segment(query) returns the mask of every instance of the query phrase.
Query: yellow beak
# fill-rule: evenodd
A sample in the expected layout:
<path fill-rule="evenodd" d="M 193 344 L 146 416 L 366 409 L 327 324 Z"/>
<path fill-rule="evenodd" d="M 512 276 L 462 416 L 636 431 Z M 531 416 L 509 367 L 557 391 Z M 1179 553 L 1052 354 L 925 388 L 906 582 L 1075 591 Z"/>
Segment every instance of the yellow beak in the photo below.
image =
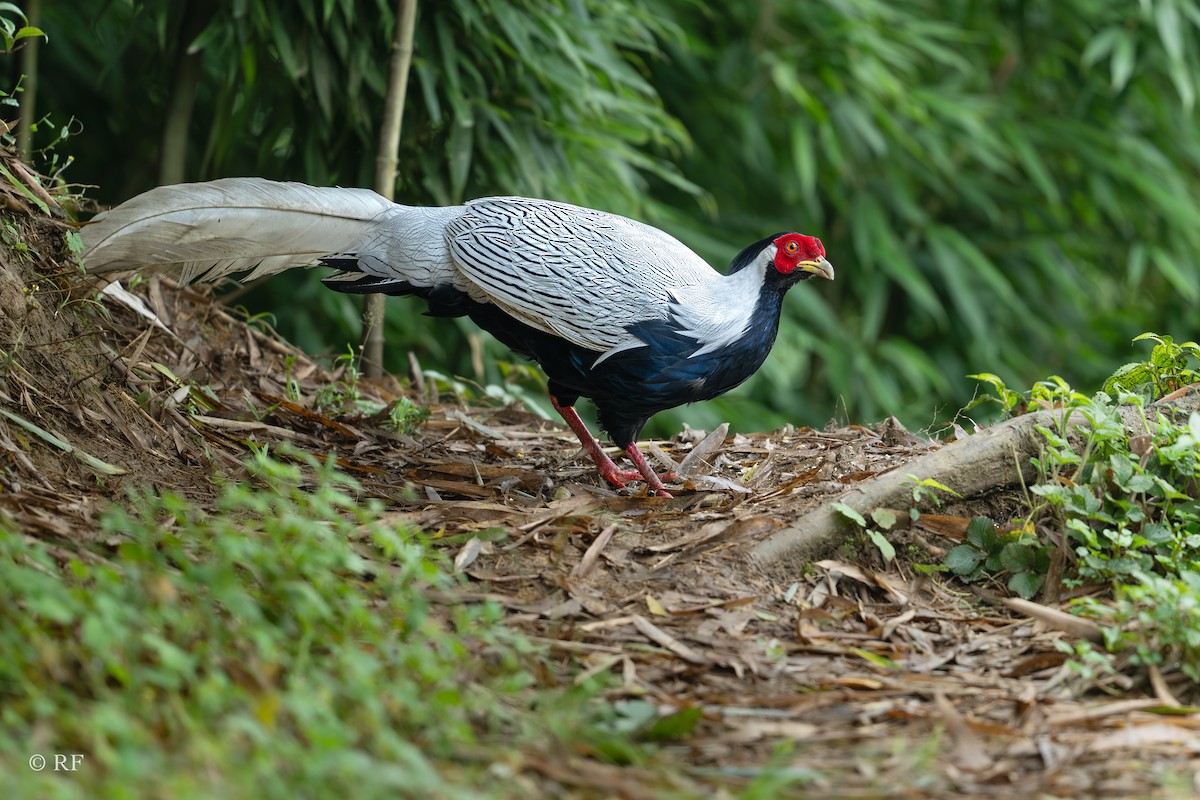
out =
<path fill-rule="evenodd" d="M 833 265 L 823 257 L 818 260 L 801 261 L 797 265 L 800 269 L 813 274 L 833 281 L 835 277 L 835 271 Z"/>

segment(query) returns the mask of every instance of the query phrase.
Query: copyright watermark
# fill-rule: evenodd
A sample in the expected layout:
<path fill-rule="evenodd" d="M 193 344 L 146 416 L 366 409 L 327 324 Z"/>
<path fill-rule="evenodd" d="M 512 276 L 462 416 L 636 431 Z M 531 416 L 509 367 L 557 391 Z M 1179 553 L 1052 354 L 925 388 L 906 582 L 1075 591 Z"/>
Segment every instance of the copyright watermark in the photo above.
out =
<path fill-rule="evenodd" d="M 49 769 L 56 772 L 71 771 L 77 771 L 83 764 L 85 757 L 81 754 L 68 754 L 56 753 L 48 757 L 41 754 L 33 754 L 28 760 L 29 768 L 36 772 L 41 772 Z"/>

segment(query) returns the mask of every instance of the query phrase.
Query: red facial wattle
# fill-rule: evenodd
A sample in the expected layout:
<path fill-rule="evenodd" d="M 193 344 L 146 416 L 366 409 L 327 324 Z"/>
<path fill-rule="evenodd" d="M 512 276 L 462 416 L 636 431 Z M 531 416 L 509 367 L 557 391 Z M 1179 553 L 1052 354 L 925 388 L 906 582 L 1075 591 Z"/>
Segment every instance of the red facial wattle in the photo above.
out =
<path fill-rule="evenodd" d="M 818 238 L 795 233 L 785 233 L 774 240 L 776 250 L 774 265 L 779 274 L 788 275 L 800 267 L 806 272 L 832 279 L 832 268 L 825 259 L 825 248 Z"/>

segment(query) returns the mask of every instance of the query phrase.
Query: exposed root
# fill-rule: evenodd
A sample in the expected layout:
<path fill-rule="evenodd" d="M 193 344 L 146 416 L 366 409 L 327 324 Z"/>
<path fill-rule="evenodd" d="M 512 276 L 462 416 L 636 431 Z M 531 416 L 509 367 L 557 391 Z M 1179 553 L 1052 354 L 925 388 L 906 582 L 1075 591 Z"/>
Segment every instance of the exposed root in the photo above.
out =
<path fill-rule="evenodd" d="M 913 479 L 934 479 L 968 500 L 1014 486 L 1037 476 L 1031 459 L 1040 453 L 1045 442 L 1037 427 L 1058 428 L 1065 410 L 1043 410 L 1011 419 L 908 462 L 903 468 L 856 484 L 853 488 L 799 517 L 793 524 L 773 534 L 754 548 L 751 557 L 766 568 L 786 570 L 799 569 L 804 563 L 826 557 L 838 548 L 850 532 L 851 523 L 832 506 L 839 501 L 865 515 L 880 507 L 906 507 L 912 504 L 911 491 Z M 1179 420 L 1200 407 L 1200 390 L 1191 386 L 1191 391 L 1158 401 L 1145 409 L 1145 418 L 1154 419 L 1159 412 Z M 1146 435 L 1142 408 L 1127 405 L 1118 410 L 1131 436 Z M 1081 443 L 1089 420 L 1075 412 L 1068 421 L 1072 444 Z"/>

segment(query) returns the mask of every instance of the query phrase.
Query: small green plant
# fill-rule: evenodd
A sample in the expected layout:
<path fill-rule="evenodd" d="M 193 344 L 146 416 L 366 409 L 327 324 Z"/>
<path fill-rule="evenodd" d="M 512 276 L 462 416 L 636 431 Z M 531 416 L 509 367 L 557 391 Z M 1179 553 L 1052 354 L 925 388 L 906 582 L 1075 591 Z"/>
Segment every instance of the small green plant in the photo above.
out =
<path fill-rule="evenodd" d="M 1000 377 L 992 373 L 968 374 L 966 377 L 986 383 L 991 387 L 995 395 L 987 394 L 979 395 L 962 410 L 965 412 L 982 404 L 994 402 L 998 403 L 1007 415 L 1014 416 L 1024 412 L 1028 401 L 1020 392 L 1010 389 Z"/>
<path fill-rule="evenodd" d="M 1024 407 L 1060 410 L 1056 423 L 1037 427 L 1045 443 L 1034 463 L 1039 476 L 1028 488 L 1030 510 L 1019 538 L 1011 542 L 981 523 L 968 533 L 968 541 L 950 551 L 945 564 L 968 581 L 1009 571 L 1009 589 L 1026 596 L 1039 585 L 1052 546 L 1024 533 L 1041 527 L 1057 532 L 1066 557 L 1062 580 L 1067 586 L 1096 582 L 1112 584 L 1115 595 L 1111 604 L 1091 599 L 1078 607 L 1105 624 L 1106 645 L 1112 651 L 1133 649 L 1138 664 L 1175 665 L 1200 682 L 1200 414 L 1193 413 L 1182 423 L 1166 413 L 1151 413 L 1146 403 L 1196 379 L 1200 348 L 1194 341 L 1177 344 L 1169 337 L 1147 332 L 1135 340 L 1155 343 L 1149 361 L 1123 366 L 1093 398 L 1076 392 L 1059 377 L 1038 383 L 1020 402 L 996 376 L 978 376 L 996 390 L 1002 405 L 1011 410 Z M 1077 671 L 1094 676 L 1104 671 L 1103 657 L 1083 646 L 1072 654 Z M 1131 408 L 1144 434 L 1132 437 L 1127 426 Z"/>
<path fill-rule="evenodd" d="M 80 132 L 82 128 L 78 120 L 72 117 L 63 125 L 56 125 L 50 115 L 46 115 L 30 124 L 31 134 L 36 135 L 45 143 L 35 149 L 34 153 L 38 156 L 40 169 L 47 178 L 47 188 L 53 192 L 59 201 L 78 199 L 78 188 L 68 186 L 63 178 L 63 172 L 74 163 L 74 156 L 61 151 L 61 147 L 74 135 Z M 53 134 L 47 140 L 47 133 Z"/>
<path fill-rule="evenodd" d="M 285 395 L 287 399 L 293 402 L 298 402 L 302 399 L 302 394 L 299 382 L 295 377 L 293 373 L 297 356 L 294 354 L 289 354 L 285 359 Z"/>
<path fill-rule="evenodd" d="M 1118 587 L 1111 604 L 1090 597 L 1080 601 L 1076 609 L 1101 623 L 1105 648 L 1114 653 L 1132 651 L 1134 662 L 1140 665 L 1179 669 L 1194 681 L 1200 682 L 1200 572 L 1185 570 L 1173 577 L 1138 572 L 1133 577 L 1133 583 Z"/>
<path fill-rule="evenodd" d="M 1069 668 L 1087 682 L 1092 683 L 1117 674 L 1113 656 L 1096 648 L 1091 641 L 1084 639 L 1072 641 L 1061 637 L 1054 642 L 1055 649 L 1069 657 L 1066 663 Z"/>
<path fill-rule="evenodd" d="M 65 255 L 73 260 L 77 261 L 84 249 L 84 245 L 81 236 L 75 231 L 65 231 L 63 235 L 63 249 Z M 80 266 L 82 271 L 82 262 Z"/>
<path fill-rule="evenodd" d="M 1027 405 L 1064 410 L 1054 425 L 1037 427 L 1045 442 L 1041 454 L 1033 460 L 1039 474 L 1029 489 L 1031 506 L 1028 523 L 1040 520 L 1065 533 L 1073 548 L 1075 574 L 1066 576 L 1068 581 L 1123 580 L 1138 572 L 1175 573 L 1200 566 L 1200 506 L 1196 500 L 1200 465 L 1200 420 L 1195 415 L 1185 424 L 1177 424 L 1163 415 L 1141 417 L 1148 434 L 1133 449 L 1117 399 L 1135 408 L 1143 405 L 1143 399 L 1196 377 L 1191 365 L 1200 349 L 1193 341 L 1177 345 L 1167 336 L 1144 334 L 1135 340 L 1156 343 L 1149 362 L 1124 366 L 1108 384 L 1112 391 L 1086 397 L 1055 376 L 1033 386 Z M 999 378 L 987 379 L 1007 407 L 1020 406 Z M 1087 424 L 1073 427 L 1071 411 Z"/>
<path fill-rule="evenodd" d="M 358 356 L 352 346 L 347 345 L 347 352 L 336 359 L 343 369 L 343 376 L 335 382 L 322 386 L 317 390 L 314 403 L 317 410 L 331 414 L 341 414 L 358 411 L 361 398 L 359 383 L 361 376 Z"/>
<path fill-rule="evenodd" d="M 921 479 L 909 473 L 907 476 L 910 480 L 911 492 L 914 505 L 927 501 L 934 507 L 940 507 L 942 499 L 938 492 L 943 493 L 956 497 L 962 497 L 959 493 L 932 478 Z"/>
<path fill-rule="evenodd" d="M 896 519 L 895 513 L 888 509 L 875 509 L 872 513 L 872 520 L 878 527 L 872 527 L 859 512 L 847 504 L 840 502 L 836 502 L 831 506 L 843 516 L 850 520 L 863 530 L 879 551 L 885 562 L 891 562 L 896 557 L 896 551 L 894 546 L 888 539 L 885 532 L 895 525 Z"/>
<path fill-rule="evenodd" d="M 1151 440 L 1143 453 L 1131 452 L 1125 431 L 1116 424 L 1099 424 L 1090 431 L 1085 457 L 1051 443 L 1041 464 L 1060 468 L 1053 479 L 1030 486 L 1030 492 L 1044 502 L 1034 511 L 1062 527 L 1075 545 L 1076 570 L 1084 580 L 1121 580 L 1141 572 L 1177 573 L 1190 569 L 1200 569 L 1200 503 L 1197 499 L 1196 480 L 1200 472 L 1200 416 L 1193 414 L 1185 426 L 1161 419 L 1150 424 Z M 1089 409 L 1091 418 L 1103 423 L 1112 406 L 1100 402 Z"/>
<path fill-rule="evenodd" d="M 988 576 L 1009 574 L 1007 586 L 1010 591 L 1024 598 L 1032 598 L 1041 589 L 1050 564 L 1049 548 L 1040 543 L 1036 535 L 1023 530 L 1012 533 L 999 532 L 994 523 L 986 517 L 975 517 L 969 522 L 965 542 L 951 549 L 946 555 L 944 564 L 950 571 L 966 581 L 976 581 Z"/>
<path fill-rule="evenodd" d="M 24 240 L 20 232 L 12 222 L 5 221 L 0 227 L 0 238 L 10 249 L 24 260 L 28 261 L 32 259 L 33 252 L 29 246 Z"/>
<path fill-rule="evenodd" d="M 402 434 L 410 435 L 416 432 L 420 425 L 429 419 L 431 409 L 414 403 L 406 397 L 401 397 L 390 403 L 386 410 L 386 417 L 382 423 L 383 427 Z"/>
<path fill-rule="evenodd" d="M 899 520 L 897 512 L 889 508 L 875 508 L 869 512 L 870 521 L 854 508 L 843 502 L 834 502 L 832 508 L 862 529 L 867 536 L 879 551 L 885 562 L 890 562 L 896 558 L 896 548 L 887 537 L 887 532 L 893 529 Z M 939 493 L 947 493 L 957 497 L 958 493 L 932 478 L 921 479 L 913 475 L 908 475 L 914 504 L 908 511 L 908 518 L 914 522 L 920 518 L 920 511 L 916 506 L 926 501 L 936 507 L 942 502 Z"/>
<path fill-rule="evenodd" d="M 22 9 L 12 2 L 0 2 L 0 49 L 6 53 L 11 53 L 26 40 L 34 38 L 48 39 L 47 35 L 42 29 L 28 25 L 28 18 Z"/>
<path fill-rule="evenodd" d="M 1200 343 L 1189 341 L 1178 344 L 1169 336 L 1148 332 L 1135 337 L 1134 342 L 1145 341 L 1155 342 L 1149 358 L 1145 361 L 1127 364 L 1116 371 L 1104 384 L 1104 391 L 1115 397 L 1122 393 L 1137 393 L 1143 400 L 1151 401 L 1170 393 L 1181 386 L 1197 382 L 1200 378 L 1197 368 L 1200 364 Z"/>

